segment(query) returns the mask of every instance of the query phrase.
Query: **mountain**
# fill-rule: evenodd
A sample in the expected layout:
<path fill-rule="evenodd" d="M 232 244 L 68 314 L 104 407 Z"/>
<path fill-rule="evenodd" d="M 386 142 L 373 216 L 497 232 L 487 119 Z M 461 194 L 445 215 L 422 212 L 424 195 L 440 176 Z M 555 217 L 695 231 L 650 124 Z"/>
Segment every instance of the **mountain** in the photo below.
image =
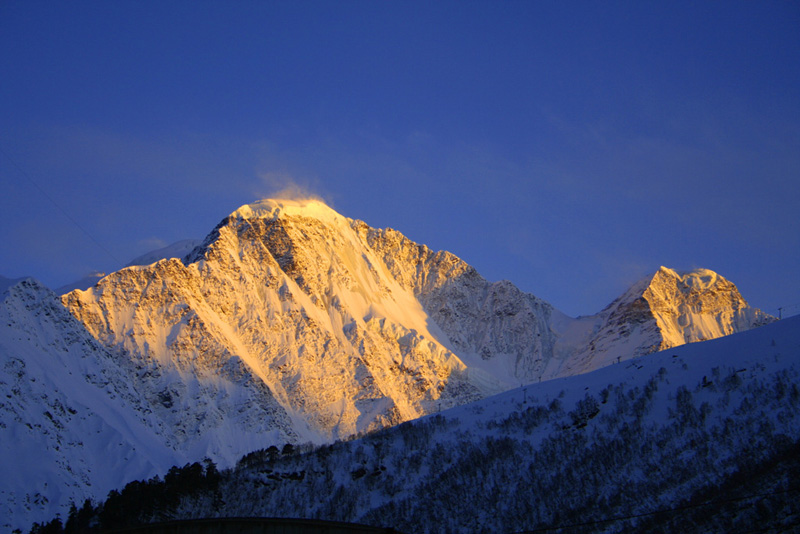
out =
<path fill-rule="evenodd" d="M 98 519 L 106 530 L 157 521 L 214 517 L 296 517 L 353 522 L 414 533 L 463 532 L 795 532 L 800 522 L 797 480 L 800 464 L 800 316 L 708 342 L 688 344 L 581 375 L 533 384 L 352 440 L 299 451 L 260 450 L 243 457 L 235 469 L 220 473 L 196 470 L 191 483 L 179 484 L 178 472 L 173 481 L 132 484 L 85 513 L 85 524 Z M 131 502 L 151 504 L 132 508 Z M 157 495 L 171 495 L 169 502 Z"/>
<path fill-rule="evenodd" d="M 504 388 L 488 378 L 479 386 L 468 378 L 466 365 L 447 347 L 446 336 L 427 315 L 408 284 L 417 283 L 417 264 L 402 263 L 406 280 L 394 278 L 377 252 L 368 245 L 369 229 L 345 218 L 319 202 L 300 203 L 267 201 L 242 207 L 221 222 L 205 241 L 182 261 L 170 258 L 148 266 L 129 267 L 111 274 L 86 292 L 75 291 L 63 297 L 64 304 L 103 345 L 125 352 L 137 368 L 147 373 L 151 390 L 169 400 L 169 406 L 153 406 L 189 437 L 199 431 L 208 432 L 237 420 L 240 407 L 235 403 L 219 417 L 208 418 L 208 408 L 246 388 L 260 394 L 249 403 L 271 411 L 284 409 L 300 440 L 324 441 L 393 424 L 431 412 L 441 404 L 452 406 Z M 451 255 L 426 252 L 435 268 L 421 274 L 429 285 L 463 263 Z"/>
<path fill-rule="evenodd" d="M 139 365 L 124 352 L 101 345 L 61 303 L 60 297 L 33 279 L 1 280 L 0 285 L 0 443 L 0 471 L 4 476 L 0 489 L 0 529 L 26 528 L 34 521 L 66 510 L 70 503 L 99 498 L 130 481 L 166 473 L 171 466 L 209 457 L 224 465 L 231 465 L 244 453 L 269 444 L 301 441 L 284 410 L 270 401 L 263 385 L 242 380 L 240 389 L 216 391 L 211 398 L 199 379 L 186 378 L 183 384 L 193 392 L 196 406 L 182 414 L 174 407 L 170 391 L 159 389 L 162 369 L 149 369 Z"/>
<path fill-rule="evenodd" d="M 665 268 L 635 286 L 595 317 L 572 319 L 506 281 L 488 283 L 473 268 L 449 252 L 435 252 L 391 229 L 380 230 L 342 216 L 320 201 L 266 200 L 239 208 L 219 224 L 202 243 L 181 260 L 172 258 L 116 271 L 85 291 L 73 291 L 62 298 L 64 305 L 103 346 L 122 352 L 146 379 L 146 385 L 153 409 L 188 439 L 197 433 L 217 433 L 257 407 L 286 435 L 295 434 L 300 441 L 322 442 L 392 425 L 534 381 L 572 375 L 681 343 L 729 334 L 768 321 L 767 315 L 748 307 L 732 283 L 706 269 L 682 275 Z M 213 446 L 205 452 L 213 458 L 230 457 L 229 452 Z M 251 401 L 246 410 L 230 400 L 243 393 Z"/>
<path fill-rule="evenodd" d="M 551 372 L 547 377 L 566 376 L 585 372 L 627 359 L 689 343 L 713 339 L 767 324 L 774 321 L 774 317 L 748 305 L 734 284 L 712 270 L 702 269 L 681 273 L 663 266 L 655 274 L 638 282 L 598 314 L 576 319 L 560 318 L 554 322 L 554 327 L 559 333 L 556 352 L 563 364 Z"/>
<path fill-rule="evenodd" d="M 57 297 L 33 280 L 1 282 L 0 356 L 3 362 L 2 443 L 10 448 L 5 457 L 23 459 L 8 467 L 16 474 L 2 486 L 10 516 L 21 522 L 88 496 L 97 498 L 134 477 L 163 473 L 167 466 L 209 458 L 226 468 L 250 451 L 288 443 L 324 443 L 388 427 L 533 382 L 572 375 L 652 352 L 676 341 L 692 341 L 753 327 L 771 318 L 748 307 L 733 285 L 710 271 L 680 274 L 664 269 L 637 285 L 597 315 L 573 319 L 507 281 L 489 282 L 458 257 L 414 243 L 393 229 L 375 229 L 343 216 L 316 200 L 265 200 L 236 209 L 187 255 L 175 259 L 173 247 L 142 260 L 155 259 L 155 263 L 129 266 L 102 278 L 94 286 Z M 46 490 L 37 498 L 24 476 L 29 470 Z M 33 444 L 39 434 L 49 435 L 46 448 Z"/>

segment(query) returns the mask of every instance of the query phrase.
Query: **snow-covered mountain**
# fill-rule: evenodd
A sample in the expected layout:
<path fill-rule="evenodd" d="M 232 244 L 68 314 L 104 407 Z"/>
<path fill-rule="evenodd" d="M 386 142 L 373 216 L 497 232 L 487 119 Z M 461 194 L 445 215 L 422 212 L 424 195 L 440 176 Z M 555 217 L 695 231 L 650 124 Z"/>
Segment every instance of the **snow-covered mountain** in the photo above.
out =
<path fill-rule="evenodd" d="M 178 260 L 172 246 L 98 280 L 94 286 L 63 295 L 60 305 L 51 292 L 32 281 L 4 281 L 0 343 L 6 399 L 1 402 L 3 445 L 10 448 L 6 457 L 25 459 L 13 467 L 20 476 L 6 482 L 4 495 L 15 517 L 36 518 L 52 507 L 103 495 L 111 485 L 164 470 L 165 466 L 208 457 L 226 467 L 248 451 L 289 442 L 325 442 L 397 424 L 529 383 L 580 373 L 681 343 L 728 334 L 768 321 L 769 317 L 748 307 L 732 284 L 710 271 L 679 274 L 665 268 L 634 287 L 597 315 L 573 319 L 507 281 L 489 282 L 456 256 L 414 243 L 393 229 L 375 229 L 343 216 L 317 200 L 266 200 L 239 208 L 219 224 L 200 245 Z M 23 479 L 28 465 L 47 482 L 46 504 L 38 503 Z M 18 450 L 47 430 L 51 442 L 39 460 Z M 49 404 L 53 399 L 77 412 L 61 412 Z"/>
<path fill-rule="evenodd" d="M 240 208 L 220 223 L 203 244 L 183 259 L 118 271 L 85 293 L 75 292 L 63 298 L 66 305 L 105 345 L 125 347 L 134 357 L 170 365 L 184 350 L 174 342 L 180 337 L 184 347 L 213 343 L 215 350 L 239 357 L 274 391 L 280 403 L 304 419 L 312 417 L 311 428 L 327 437 L 344 435 L 417 417 L 436 406 L 453 404 L 525 383 L 583 372 L 614 362 L 679 344 L 727 335 L 767 321 L 771 318 L 747 306 L 735 286 L 710 270 L 679 274 L 665 267 L 636 285 L 599 314 L 572 320 L 542 300 L 521 291 L 508 281 L 488 282 L 458 257 L 414 243 L 393 229 L 376 229 L 341 216 L 320 201 L 268 200 Z M 326 396 L 322 376 L 331 377 L 330 370 L 347 373 L 338 390 L 350 399 L 342 405 L 339 397 Z"/>
<path fill-rule="evenodd" d="M 260 406 L 286 409 L 301 440 L 324 441 L 416 418 L 439 407 L 459 404 L 505 388 L 488 377 L 479 384 L 466 374 L 467 367 L 448 347 L 447 337 L 428 316 L 408 285 L 391 275 L 382 257 L 368 245 L 369 228 L 344 218 L 320 202 L 266 202 L 242 207 L 220 223 L 203 244 L 183 260 L 169 259 L 147 266 L 128 267 L 110 275 L 85 292 L 75 291 L 63 297 L 64 304 L 103 345 L 125 352 L 135 365 L 149 373 L 147 380 L 170 404 L 153 409 L 174 414 L 174 424 L 189 436 L 238 419 L 236 411 L 209 419 L 209 407 L 218 408 L 218 400 L 245 386 L 260 387 Z M 426 277 L 431 285 L 459 260 L 442 252 Z M 402 264 L 408 279 L 417 277 L 418 264 Z"/>
<path fill-rule="evenodd" d="M 712 338 L 749 328 L 769 318 L 747 306 L 733 284 L 707 269 L 681 275 L 665 268 L 635 286 L 595 317 L 572 319 L 506 281 L 489 283 L 467 264 L 449 252 L 434 252 L 391 229 L 381 230 L 344 217 L 318 200 L 266 200 L 239 208 L 220 223 L 199 246 L 181 260 L 173 258 L 114 272 L 86 291 L 74 291 L 62 297 L 65 305 L 104 346 L 120 351 L 144 374 L 151 397 L 167 399 L 152 406 L 186 436 L 217 430 L 237 418 L 219 404 L 244 387 L 258 391 L 256 404 L 281 423 L 283 433 L 293 429 L 301 440 L 324 441 L 391 425 L 526 383 L 575 374 L 685 342 Z M 211 457 L 228 456 L 220 450 L 209 450 Z"/>
<path fill-rule="evenodd" d="M 57 295 L 33 279 L 0 279 L 0 470 L 3 474 L 0 490 L 0 531 L 27 527 L 34 521 L 59 512 L 63 514 L 71 501 L 81 503 L 85 498 L 97 499 L 126 482 L 165 473 L 171 466 L 209 457 L 223 465 L 231 465 L 245 452 L 271 444 L 301 441 L 285 411 L 275 402 L 263 384 L 247 379 L 233 361 L 218 371 L 216 381 L 211 387 L 200 378 L 185 377 L 180 394 L 193 399 L 196 405 L 182 412 L 176 390 L 162 389 L 165 374 L 173 370 L 147 368 L 119 349 L 103 347 L 63 305 Z M 224 380 L 237 377 L 236 387 Z"/>

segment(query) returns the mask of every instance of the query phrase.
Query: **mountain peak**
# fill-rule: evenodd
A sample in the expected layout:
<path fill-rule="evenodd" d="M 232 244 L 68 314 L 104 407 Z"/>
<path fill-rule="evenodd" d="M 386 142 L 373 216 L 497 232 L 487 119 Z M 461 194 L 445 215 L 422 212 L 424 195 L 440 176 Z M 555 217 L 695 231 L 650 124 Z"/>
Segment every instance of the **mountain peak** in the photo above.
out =
<path fill-rule="evenodd" d="M 315 198 L 287 199 L 263 199 L 253 203 L 241 206 L 231 214 L 231 218 L 242 219 L 250 219 L 254 218 L 267 219 L 276 219 L 286 216 L 298 216 L 314 218 L 323 221 L 331 222 L 345 220 L 343 216 L 336 212 L 321 200 Z"/>
<path fill-rule="evenodd" d="M 641 293 L 651 304 L 655 304 L 654 299 L 663 300 L 674 305 L 680 301 L 689 300 L 693 306 L 700 305 L 700 300 L 706 300 L 704 307 L 708 310 L 708 299 L 716 299 L 723 298 L 722 307 L 735 309 L 746 308 L 747 304 L 735 284 L 710 269 L 700 268 L 689 271 L 678 271 L 662 266 L 642 289 Z"/>
<path fill-rule="evenodd" d="M 707 290 L 718 284 L 729 284 L 730 282 L 717 273 L 709 269 L 699 268 L 689 271 L 679 271 L 663 266 L 661 266 L 652 279 L 651 283 L 660 278 L 673 279 L 681 283 L 685 287 L 701 291 Z"/>
<path fill-rule="evenodd" d="M 720 337 L 771 322 L 774 318 L 748 305 L 734 284 L 712 270 L 700 268 L 689 271 L 679 271 L 662 266 L 653 274 L 640 280 L 598 314 L 580 319 L 573 328 L 575 332 L 582 324 L 586 335 L 576 349 L 572 369 L 590 370 L 617 361 L 681 345 Z M 566 351 L 574 346 L 563 342 Z"/>
<path fill-rule="evenodd" d="M 770 316 L 748 305 L 735 284 L 712 270 L 701 268 L 686 272 L 680 272 L 662 266 L 652 278 L 641 294 L 641 298 L 647 302 L 647 307 L 656 319 L 663 340 L 660 347 L 662 349 L 686 343 L 719 337 L 750 328 L 774 320 Z"/>

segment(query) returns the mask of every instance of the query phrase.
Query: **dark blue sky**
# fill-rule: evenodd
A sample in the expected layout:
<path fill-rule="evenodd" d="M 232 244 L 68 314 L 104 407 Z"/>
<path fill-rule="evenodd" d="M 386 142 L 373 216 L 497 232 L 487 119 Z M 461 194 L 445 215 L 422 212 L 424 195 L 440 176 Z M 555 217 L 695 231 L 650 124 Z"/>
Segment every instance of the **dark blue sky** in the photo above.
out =
<path fill-rule="evenodd" d="M 771 313 L 800 299 L 800 2 L 192 2 L 186 1 L 48 2 L 0 1 L 0 274 L 9 277 L 31 275 L 56 288 L 94 269 L 108 271 L 151 249 L 188 237 L 201 238 L 233 209 L 292 184 L 322 196 L 340 213 L 375 226 L 397 228 L 413 240 L 458 254 L 491 280 L 508 279 L 572 315 L 595 313 L 637 279 L 664 265 L 681 270 L 707 266 L 734 281 L 749 301 Z"/>

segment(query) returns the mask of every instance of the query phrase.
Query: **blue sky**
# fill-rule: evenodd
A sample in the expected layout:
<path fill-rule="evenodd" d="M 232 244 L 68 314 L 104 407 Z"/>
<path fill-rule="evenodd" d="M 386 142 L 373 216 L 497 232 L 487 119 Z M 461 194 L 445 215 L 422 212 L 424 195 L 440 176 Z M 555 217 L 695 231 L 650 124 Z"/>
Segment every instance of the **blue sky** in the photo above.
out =
<path fill-rule="evenodd" d="M 416 241 L 457 254 L 491 280 L 507 279 L 572 315 L 595 313 L 637 280 L 664 265 L 677 269 L 711 268 L 736 283 L 750 303 L 771 312 L 800 303 L 800 4 L 796 2 L 191 2 L 187 1 L 47 2 L 0 1 L 0 269 L 5 277 L 34 276 L 55 288 L 94 270 L 111 271 L 144 252 L 184 238 L 201 238 L 236 207 L 291 185 L 324 197 L 338 212 L 377 227 L 394 227 Z"/>

